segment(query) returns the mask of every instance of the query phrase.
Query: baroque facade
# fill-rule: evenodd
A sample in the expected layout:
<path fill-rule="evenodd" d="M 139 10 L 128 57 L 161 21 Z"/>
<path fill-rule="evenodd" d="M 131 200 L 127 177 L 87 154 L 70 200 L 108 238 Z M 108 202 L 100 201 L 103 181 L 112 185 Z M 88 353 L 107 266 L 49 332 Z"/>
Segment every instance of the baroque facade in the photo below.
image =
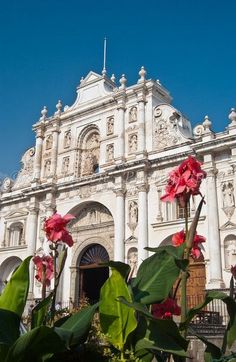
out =
<path fill-rule="evenodd" d="M 208 176 L 202 183 L 202 194 L 206 196 L 206 203 L 203 208 L 197 232 L 207 238 L 200 260 L 192 264 L 195 277 L 189 287 L 193 295 L 198 290 L 228 288 L 231 265 L 236 263 L 236 217 L 235 208 L 236 186 L 236 113 L 233 108 L 229 115 L 229 124 L 224 132 L 214 133 L 211 129 L 211 122 L 206 115 L 203 123 L 192 129 L 189 120 L 171 105 L 172 98 L 167 90 L 157 81 L 146 79 L 146 71 L 142 66 L 137 84 L 127 87 L 124 74 L 116 85 L 114 75 L 110 80 L 104 72 L 102 76 L 91 71 L 77 88 L 77 97 L 73 105 L 63 107 L 59 100 L 54 115 L 48 117 L 46 107 L 42 110 L 40 120 L 32 126 L 36 136 L 35 145 L 26 151 L 21 160 L 22 167 L 15 180 L 6 177 L 2 185 L 0 200 L 0 284 L 1 290 L 14 270 L 26 256 L 45 253 L 48 247 L 42 227 L 45 216 L 49 216 L 56 210 L 61 214 L 72 213 L 76 218 L 69 225 L 75 243 L 69 250 L 65 268 L 59 291 L 59 299 L 65 302 L 71 300 L 76 304 L 81 295 L 96 299 L 100 287 L 109 274 L 106 268 L 98 268 L 98 263 L 111 259 L 128 262 L 132 267 L 132 274 L 136 273 L 138 265 L 148 256 L 147 246 L 155 247 L 168 236 L 183 228 L 183 211 L 178 205 L 160 202 L 160 196 L 164 193 L 168 172 L 189 155 L 195 155 L 203 164 Z M 32 265 L 30 295 L 34 299 L 40 297 L 40 286 L 34 278 Z M 199 197 L 194 197 L 190 204 L 189 215 L 191 220 L 199 201 Z"/>

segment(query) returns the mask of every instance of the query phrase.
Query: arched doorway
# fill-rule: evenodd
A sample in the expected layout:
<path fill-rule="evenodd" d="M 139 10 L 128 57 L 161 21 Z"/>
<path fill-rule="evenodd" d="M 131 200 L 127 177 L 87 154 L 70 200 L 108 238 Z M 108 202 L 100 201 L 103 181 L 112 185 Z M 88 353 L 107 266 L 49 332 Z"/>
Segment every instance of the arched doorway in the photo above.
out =
<path fill-rule="evenodd" d="M 10 279 L 12 274 L 21 263 L 22 261 L 19 257 L 13 256 L 12 256 L 3 261 L 3 262 L 0 267 L 0 293 L 2 292 L 5 286 Z"/>
<path fill-rule="evenodd" d="M 101 265 L 101 263 L 105 263 L 109 261 L 109 256 L 105 248 L 98 244 L 93 244 L 87 248 L 83 253 L 79 265 L 79 294 L 80 298 L 87 298 L 91 304 L 99 300 L 100 290 L 102 286 L 109 276 L 109 268 Z"/>

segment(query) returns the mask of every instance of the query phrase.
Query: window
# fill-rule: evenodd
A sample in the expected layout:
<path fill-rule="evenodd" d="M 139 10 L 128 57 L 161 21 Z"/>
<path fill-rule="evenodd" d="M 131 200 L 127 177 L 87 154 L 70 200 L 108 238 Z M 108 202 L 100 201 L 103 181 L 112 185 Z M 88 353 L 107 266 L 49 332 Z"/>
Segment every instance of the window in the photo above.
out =
<path fill-rule="evenodd" d="M 185 212 L 184 207 L 182 207 L 179 205 L 177 205 L 177 219 L 183 219 L 185 216 Z M 190 217 L 190 206 L 188 202 L 187 209 L 187 216 Z"/>

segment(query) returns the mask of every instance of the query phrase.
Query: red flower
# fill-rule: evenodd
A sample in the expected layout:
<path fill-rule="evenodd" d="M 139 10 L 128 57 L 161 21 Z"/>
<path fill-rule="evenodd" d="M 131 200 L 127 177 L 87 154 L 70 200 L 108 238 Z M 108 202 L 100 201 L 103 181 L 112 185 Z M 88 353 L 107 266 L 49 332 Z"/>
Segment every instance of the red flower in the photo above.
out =
<path fill-rule="evenodd" d="M 47 256 L 45 255 L 41 257 L 40 256 L 36 256 L 32 259 L 34 263 L 36 266 L 37 273 L 35 277 L 37 280 L 43 284 L 44 282 L 48 287 L 50 284 L 50 282 L 53 277 L 53 259 L 51 256 Z"/>
<path fill-rule="evenodd" d="M 179 200 L 180 205 L 184 207 L 188 201 L 191 195 L 196 195 L 201 194 L 199 190 L 202 179 L 206 177 L 206 172 L 201 169 L 201 163 L 191 156 L 189 156 L 188 159 L 182 162 L 179 167 L 175 168 L 169 175 L 168 184 L 166 187 L 166 194 L 161 197 L 161 200 L 165 202 L 171 202 L 175 199 Z"/>
<path fill-rule="evenodd" d="M 235 280 L 236 278 L 236 265 L 232 266 L 231 267 L 231 272 Z"/>
<path fill-rule="evenodd" d="M 164 319 L 168 319 L 172 317 L 174 315 L 180 315 L 181 313 L 181 309 L 177 304 L 176 300 L 175 299 L 167 298 L 163 303 L 159 303 L 155 304 L 152 305 L 152 313 L 155 318 Z"/>
<path fill-rule="evenodd" d="M 71 236 L 66 228 L 67 223 L 73 219 L 76 218 L 72 215 L 68 214 L 63 217 L 59 214 L 55 213 L 54 215 L 50 217 L 45 221 L 44 228 L 46 235 L 48 239 L 49 240 L 55 243 L 59 241 L 65 242 L 70 248 L 73 244 L 73 240 Z"/>
<path fill-rule="evenodd" d="M 193 241 L 193 245 L 191 251 L 191 255 L 194 259 L 198 259 L 201 253 L 201 244 L 206 241 L 206 238 L 203 236 L 199 235 L 196 233 Z M 182 231 L 175 233 L 172 237 L 172 242 L 173 246 L 177 247 L 179 246 L 185 242 L 185 238 L 186 236 L 184 230 L 180 230 Z"/>

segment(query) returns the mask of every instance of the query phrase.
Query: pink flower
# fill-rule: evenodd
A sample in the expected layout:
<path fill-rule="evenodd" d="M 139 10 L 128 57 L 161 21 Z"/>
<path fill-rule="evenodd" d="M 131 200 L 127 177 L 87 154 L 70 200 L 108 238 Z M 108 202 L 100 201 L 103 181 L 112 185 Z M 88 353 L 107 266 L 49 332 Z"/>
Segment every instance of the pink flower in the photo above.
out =
<path fill-rule="evenodd" d="M 43 284 L 44 282 L 48 287 L 50 284 L 50 282 L 53 277 L 53 259 L 51 256 L 47 256 L 45 255 L 41 257 L 40 256 L 36 256 L 32 259 L 34 263 L 36 266 L 37 273 L 35 277 L 37 280 Z"/>
<path fill-rule="evenodd" d="M 201 163 L 193 157 L 189 155 L 188 159 L 182 162 L 179 167 L 175 168 L 169 175 L 168 184 L 166 187 L 166 194 L 161 197 L 161 200 L 165 202 L 171 202 L 177 199 L 182 207 L 184 207 L 188 201 L 191 195 L 196 195 L 201 194 L 199 190 L 202 179 L 206 177 L 206 172 L 201 169 Z"/>
<path fill-rule="evenodd" d="M 194 238 L 192 247 L 191 251 L 191 255 L 194 259 L 198 259 L 200 257 L 201 253 L 201 244 L 206 241 L 206 238 L 203 236 L 199 235 L 196 233 Z M 172 242 L 173 246 L 177 247 L 184 243 L 185 242 L 185 238 L 186 236 L 184 230 L 180 230 L 182 231 L 175 233 L 172 237 Z"/>
<path fill-rule="evenodd" d="M 231 267 L 231 272 L 235 280 L 236 278 L 236 265 L 232 266 Z"/>
<path fill-rule="evenodd" d="M 56 213 L 54 215 L 50 217 L 45 221 L 44 228 L 46 235 L 48 239 L 49 240 L 55 243 L 59 242 L 60 241 L 65 242 L 70 248 L 73 244 L 73 240 L 71 236 L 66 228 L 67 223 L 73 219 L 76 218 L 72 215 L 68 214 L 63 217 L 60 214 Z"/>
<path fill-rule="evenodd" d="M 169 319 L 174 315 L 180 315 L 181 313 L 181 309 L 177 304 L 176 300 L 171 298 L 167 298 L 163 303 L 159 303 L 155 304 L 152 305 L 152 314 L 153 314 L 155 318 L 164 319 Z"/>

